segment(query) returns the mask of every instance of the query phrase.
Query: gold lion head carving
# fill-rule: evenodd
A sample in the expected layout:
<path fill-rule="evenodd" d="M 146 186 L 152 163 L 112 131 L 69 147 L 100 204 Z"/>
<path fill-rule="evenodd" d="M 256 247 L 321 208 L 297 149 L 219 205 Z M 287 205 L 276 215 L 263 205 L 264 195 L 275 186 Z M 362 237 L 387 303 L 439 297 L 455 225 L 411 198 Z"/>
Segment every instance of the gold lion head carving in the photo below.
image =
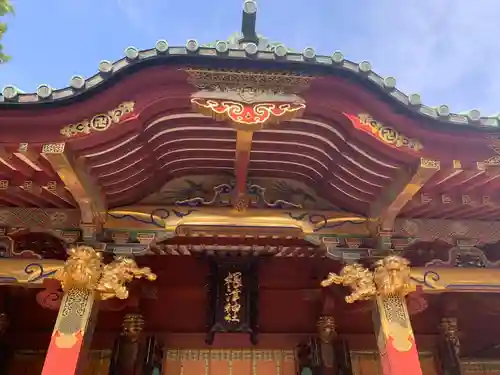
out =
<path fill-rule="evenodd" d="M 91 247 L 83 245 L 68 249 L 68 258 L 66 261 L 64 266 L 56 272 L 55 278 L 60 281 L 64 291 L 72 288 L 89 289 L 94 289 L 98 282 L 101 275 L 102 267 L 102 254 Z"/>
<path fill-rule="evenodd" d="M 375 263 L 374 280 L 379 294 L 383 296 L 394 295 L 392 294 L 407 295 L 411 290 L 411 285 L 409 261 L 402 257 L 395 255 L 391 255 L 380 260 Z"/>

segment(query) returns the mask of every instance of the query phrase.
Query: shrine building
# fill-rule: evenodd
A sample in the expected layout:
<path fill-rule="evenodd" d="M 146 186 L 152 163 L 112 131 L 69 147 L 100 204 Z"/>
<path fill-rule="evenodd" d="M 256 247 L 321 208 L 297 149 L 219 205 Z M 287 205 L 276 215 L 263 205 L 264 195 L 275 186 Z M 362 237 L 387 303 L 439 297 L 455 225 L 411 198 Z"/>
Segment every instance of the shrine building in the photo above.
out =
<path fill-rule="evenodd" d="M 0 103 L 0 374 L 20 375 L 500 375 L 500 173 L 500 116 L 484 116 L 477 110 L 455 113 L 445 104 L 436 108 L 425 105 L 418 94 L 400 92 L 393 77 L 380 77 L 368 61 L 351 62 L 338 51 L 322 56 L 309 46 L 298 52 L 257 34 L 257 3 L 252 0 L 243 3 L 241 32 L 207 45 L 190 38 L 184 46 L 172 46 L 160 39 L 152 49 L 127 48 L 122 60 L 100 62 L 95 76 L 72 76 L 68 87 L 56 90 L 42 83 L 35 93 L 24 93 L 14 86 L 3 87 Z"/>

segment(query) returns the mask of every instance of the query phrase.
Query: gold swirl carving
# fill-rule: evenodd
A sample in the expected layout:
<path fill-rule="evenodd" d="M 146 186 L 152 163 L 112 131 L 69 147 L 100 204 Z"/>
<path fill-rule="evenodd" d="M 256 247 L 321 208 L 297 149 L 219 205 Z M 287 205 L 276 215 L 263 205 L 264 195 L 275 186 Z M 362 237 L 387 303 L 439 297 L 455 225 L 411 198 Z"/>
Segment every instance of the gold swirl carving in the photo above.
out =
<path fill-rule="evenodd" d="M 129 115 L 134 112 L 134 102 L 123 102 L 116 108 L 106 113 L 97 114 L 90 119 L 86 119 L 75 124 L 71 124 L 66 126 L 61 129 L 60 133 L 69 138 L 84 134 L 89 134 L 93 132 L 101 132 L 107 130 L 111 126 L 118 123 L 123 120 Z"/>
<path fill-rule="evenodd" d="M 321 287 L 327 287 L 333 284 L 338 284 L 346 286 L 350 288 L 352 292 L 345 299 L 347 303 L 352 303 L 356 301 L 372 299 L 377 296 L 386 297 L 392 295 L 399 295 L 404 296 L 412 291 L 409 263 L 406 259 L 399 256 L 391 255 L 376 262 L 374 272 L 357 263 L 347 265 L 341 270 L 340 274 L 330 273 L 326 279 L 321 282 Z"/>
<path fill-rule="evenodd" d="M 196 98 L 191 98 L 192 107 L 200 113 L 213 118 L 218 121 L 229 121 L 236 125 L 241 125 L 246 130 L 254 128 L 254 130 L 265 125 L 277 124 L 283 121 L 287 121 L 300 116 L 306 108 L 306 104 L 301 102 L 279 103 L 268 102 L 262 103 L 253 103 L 249 104 L 231 100 Z"/>
<path fill-rule="evenodd" d="M 241 306 L 240 302 L 243 284 L 241 272 L 229 272 L 224 281 L 225 291 L 224 295 L 225 299 L 224 310 L 224 320 L 229 323 L 239 323 L 241 319 L 240 316 Z"/>
<path fill-rule="evenodd" d="M 385 125 L 375 120 L 368 114 L 361 113 L 356 116 L 347 115 L 350 119 L 354 121 L 355 126 L 362 130 L 367 132 L 373 136 L 388 144 L 398 148 L 404 147 L 414 151 L 420 151 L 423 147 L 420 141 L 408 137 L 391 127 Z"/>
<path fill-rule="evenodd" d="M 63 267 L 56 272 L 55 279 L 60 280 L 63 290 L 66 292 L 73 289 L 95 291 L 102 300 L 112 299 L 110 298 L 126 299 L 130 295 L 126 285 L 135 278 L 145 278 L 151 281 L 156 280 L 156 275 L 147 267 L 139 268 L 134 259 L 123 257 L 118 257 L 108 264 L 103 264 L 102 259 L 102 254 L 91 247 L 82 245 L 69 250 L 69 256 Z"/>

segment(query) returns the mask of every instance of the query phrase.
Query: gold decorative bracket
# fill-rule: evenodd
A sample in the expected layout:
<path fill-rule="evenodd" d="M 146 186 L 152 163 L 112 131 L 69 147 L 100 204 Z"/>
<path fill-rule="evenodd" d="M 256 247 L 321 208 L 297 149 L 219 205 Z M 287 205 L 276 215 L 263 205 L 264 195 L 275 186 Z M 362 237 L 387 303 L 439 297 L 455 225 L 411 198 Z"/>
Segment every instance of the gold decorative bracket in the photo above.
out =
<path fill-rule="evenodd" d="M 42 154 L 49 162 L 78 203 L 81 213 L 81 225 L 84 237 L 90 240 L 94 240 L 96 229 L 106 220 L 107 210 L 106 203 L 99 189 L 97 184 L 86 170 L 85 166 L 82 160 L 75 160 L 67 148 L 65 143 L 53 143 L 51 144 L 45 144 L 42 149 Z"/>

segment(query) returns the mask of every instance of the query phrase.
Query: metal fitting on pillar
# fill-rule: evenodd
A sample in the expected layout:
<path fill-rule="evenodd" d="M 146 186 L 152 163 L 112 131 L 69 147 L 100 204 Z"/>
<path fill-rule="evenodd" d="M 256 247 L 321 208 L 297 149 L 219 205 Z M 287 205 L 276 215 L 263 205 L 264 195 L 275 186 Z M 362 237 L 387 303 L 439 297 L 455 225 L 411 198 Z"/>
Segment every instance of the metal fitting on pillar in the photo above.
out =
<path fill-rule="evenodd" d="M 317 325 L 319 337 L 323 343 L 330 344 L 334 340 L 337 335 L 336 329 L 336 325 L 334 317 L 329 315 L 322 315 L 318 320 Z"/>
<path fill-rule="evenodd" d="M 460 341 L 459 336 L 458 323 L 457 318 L 453 317 L 442 317 L 440 325 L 440 329 L 444 339 L 449 342 L 455 351 L 456 354 L 458 355 L 460 351 Z"/>
<path fill-rule="evenodd" d="M 142 314 L 136 313 L 129 313 L 125 315 L 122 324 L 122 335 L 134 342 L 138 340 L 143 330 L 145 322 Z"/>

